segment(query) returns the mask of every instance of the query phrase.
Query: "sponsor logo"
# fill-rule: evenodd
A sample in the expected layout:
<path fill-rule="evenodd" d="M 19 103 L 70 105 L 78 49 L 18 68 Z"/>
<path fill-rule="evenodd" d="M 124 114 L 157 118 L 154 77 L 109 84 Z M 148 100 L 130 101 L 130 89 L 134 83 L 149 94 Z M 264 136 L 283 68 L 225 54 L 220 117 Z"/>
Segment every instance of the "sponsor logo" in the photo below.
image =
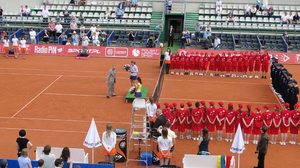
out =
<path fill-rule="evenodd" d="M 108 57 L 128 57 L 128 48 L 122 47 L 106 47 L 105 52 L 105 56 Z"/>
<path fill-rule="evenodd" d="M 140 50 L 136 49 L 134 49 L 132 50 L 132 54 L 135 58 L 136 57 L 140 56 Z"/>
<path fill-rule="evenodd" d="M 64 52 L 62 51 L 64 50 L 60 47 L 54 46 L 43 46 L 35 45 L 34 48 L 34 53 L 41 54 L 56 54 Z"/>

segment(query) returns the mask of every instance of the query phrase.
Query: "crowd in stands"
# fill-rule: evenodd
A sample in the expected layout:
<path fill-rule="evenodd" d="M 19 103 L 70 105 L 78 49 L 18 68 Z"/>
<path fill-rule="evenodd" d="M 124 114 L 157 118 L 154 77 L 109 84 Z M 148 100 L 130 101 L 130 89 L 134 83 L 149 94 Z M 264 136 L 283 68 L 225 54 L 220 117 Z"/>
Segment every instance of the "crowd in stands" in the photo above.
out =
<path fill-rule="evenodd" d="M 272 87 L 273 92 L 275 92 L 279 97 L 282 102 L 286 102 L 290 104 L 290 109 L 293 110 L 295 105 L 298 101 L 299 90 L 296 79 L 291 78 L 294 76 L 290 73 L 289 73 L 287 69 L 281 64 L 279 64 L 277 59 L 273 58 L 272 61 L 271 69 Z"/>
<path fill-rule="evenodd" d="M 284 103 L 285 107 L 282 111 L 279 104 L 273 107 L 270 105 L 264 105 L 262 109 L 259 107 L 253 107 L 250 103 L 243 108 L 243 104 L 238 104 L 236 109 L 233 103 L 228 103 L 227 108 L 223 102 L 218 102 L 218 108 L 215 102 L 196 101 L 194 107 L 192 102 L 182 103 L 179 104 L 175 102 L 171 103 L 164 102 L 162 107 L 159 102 L 155 104 L 157 114 L 153 112 L 148 112 L 148 118 L 153 124 L 155 129 L 156 120 L 161 120 L 161 114 L 165 117 L 166 121 L 171 123 L 170 129 L 179 135 L 180 139 L 185 139 L 199 140 L 201 130 L 205 128 L 208 129 L 210 139 L 216 138 L 219 142 L 225 137 L 225 142 L 232 142 L 233 134 L 237 128 L 238 124 L 240 124 L 242 128 L 244 139 L 246 144 L 249 144 L 250 136 L 253 136 L 253 144 L 257 144 L 261 133 L 261 127 L 264 126 L 269 127 L 268 132 L 271 136 L 270 140 L 271 144 L 276 144 L 279 133 L 281 134 L 280 145 L 286 145 L 287 133 L 290 132 L 291 136 L 290 144 L 296 144 L 296 140 L 298 133 L 298 129 L 300 121 L 300 113 L 298 104 L 294 105 L 295 110 L 291 110 L 289 103 Z M 223 131 L 227 134 L 223 136 Z"/>
<path fill-rule="evenodd" d="M 213 54 L 194 52 L 182 52 L 172 53 L 168 50 L 165 55 L 171 54 L 170 63 L 170 73 L 178 75 L 198 75 L 203 76 L 208 75 L 212 76 L 229 77 L 238 77 L 245 78 L 249 77 L 259 78 L 259 74 L 261 74 L 261 77 L 266 79 L 266 74 L 269 68 L 270 57 L 267 51 L 259 52 L 261 51 L 250 51 L 229 53 Z"/>

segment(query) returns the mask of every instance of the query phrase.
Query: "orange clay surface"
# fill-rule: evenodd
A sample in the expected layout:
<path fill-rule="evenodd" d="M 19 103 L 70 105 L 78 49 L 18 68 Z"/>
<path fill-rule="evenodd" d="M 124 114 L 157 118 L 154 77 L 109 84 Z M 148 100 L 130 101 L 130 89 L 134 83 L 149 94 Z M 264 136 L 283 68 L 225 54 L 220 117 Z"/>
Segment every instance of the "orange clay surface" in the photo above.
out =
<path fill-rule="evenodd" d="M 16 145 L 15 141 L 18 136 L 19 129 L 26 129 L 28 137 L 34 146 L 42 146 L 49 144 L 54 147 L 62 147 L 66 146 L 80 148 L 84 148 L 89 154 L 91 160 L 91 150 L 86 148 L 82 145 L 92 117 L 94 117 L 100 134 L 104 131 L 105 123 L 111 122 L 115 128 L 126 128 L 129 133 L 130 126 L 131 104 L 124 102 L 125 94 L 130 86 L 129 79 L 129 73 L 122 70 L 123 65 L 129 63 L 128 59 L 91 58 L 87 60 L 77 60 L 72 57 L 30 56 L 25 60 L 0 58 L 0 133 L 1 137 L 0 144 L 0 158 L 7 158 L 16 159 Z M 277 100 L 269 88 L 269 80 L 241 79 L 231 79 L 216 77 L 174 76 L 166 76 L 160 102 L 181 102 L 201 100 L 224 101 L 227 106 L 228 102 L 245 104 L 250 103 L 254 106 L 277 103 Z M 266 160 L 266 168 L 299 167 L 300 145 L 286 145 L 288 146 L 270 145 Z M 149 95 L 151 94 L 156 83 L 159 71 L 158 60 L 136 60 L 143 82 L 143 86 L 150 89 Z M 197 150 L 197 142 L 190 140 L 181 140 L 177 139 L 172 163 L 182 167 L 182 158 L 185 153 L 195 154 Z M 108 70 L 112 64 L 117 65 L 117 79 L 116 90 L 117 96 L 109 99 L 105 99 L 106 87 L 105 79 Z M 246 145 L 246 151 L 241 156 L 241 168 L 250 168 L 257 164 L 254 144 Z M 229 154 L 230 143 L 211 141 L 209 147 L 212 154 Z M 294 75 L 296 79 L 300 77 L 299 66 L 287 66 Z M 102 148 L 97 148 L 95 152 L 95 161 L 103 161 L 104 159 L 101 153 Z M 131 157 L 137 156 L 137 148 L 130 147 Z M 141 167 L 136 163 L 132 162 L 128 167 Z M 116 167 L 125 167 L 125 163 L 117 163 Z M 32 149 L 30 155 L 31 159 L 35 159 L 35 155 Z"/>

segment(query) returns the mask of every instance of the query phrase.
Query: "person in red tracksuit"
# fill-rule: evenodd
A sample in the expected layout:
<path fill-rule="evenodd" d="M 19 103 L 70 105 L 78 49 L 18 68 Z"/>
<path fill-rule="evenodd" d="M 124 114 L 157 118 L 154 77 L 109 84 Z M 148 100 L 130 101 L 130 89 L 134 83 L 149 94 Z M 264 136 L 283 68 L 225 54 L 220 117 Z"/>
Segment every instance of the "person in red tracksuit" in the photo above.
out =
<path fill-rule="evenodd" d="M 206 126 L 207 118 L 206 120 L 207 116 L 207 112 L 206 114 L 207 108 L 205 102 L 206 101 L 200 101 L 201 107 L 203 113 L 202 116 L 202 120 L 201 124 L 202 126 L 201 125 L 202 129 L 204 128 L 208 128 Z"/>
<path fill-rule="evenodd" d="M 217 133 L 217 140 L 220 141 L 222 140 L 222 135 L 225 121 L 226 113 L 226 109 L 224 109 L 224 103 L 222 102 L 218 102 L 219 106 L 218 110 L 217 108 L 216 111 L 216 122 L 215 120 L 216 124 L 215 122 Z"/>
<path fill-rule="evenodd" d="M 180 59 L 178 67 L 179 65 L 179 73 L 180 75 L 184 75 L 184 71 L 185 63 L 186 56 L 180 56 Z"/>
<path fill-rule="evenodd" d="M 203 112 L 201 107 L 200 109 L 200 104 L 201 103 L 197 102 L 196 101 L 195 106 L 197 108 L 193 109 L 192 114 L 192 132 L 193 130 L 192 139 L 195 140 L 199 140 L 200 134 L 200 132 L 202 128 L 202 122 Z"/>
<path fill-rule="evenodd" d="M 237 130 L 239 123 L 241 126 L 242 129 L 242 117 L 243 113 L 242 108 L 243 108 L 242 104 L 238 104 L 238 108 L 235 113 L 236 113 L 235 126 L 235 132 Z"/>
<path fill-rule="evenodd" d="M 282 121 L 280 129 L 281 135 L 281 140 L 280 145 L 286 145 L 287 135 L 288 130 L 290 126 L 290 119 L 291 113 L 289 109 L 289 103 L 286 103 L 284 104 L 286 109 L 284 110 L 282 110 L 281 115 L 281 119 Z"/>
<path fill-rule="evenodd" d="M 214 102 L 209 102 L 210 106 L 211 107 L 207 108 L 207 118 L 206 118 L 207 120 L 206 125 L 209 132 L 209 136 L 212 141 L 213 139 L 213 134 L 215 131 L 216 115 L 216 110 L 214 106 Z"/>
<path fill-rule="evenodd" d="M 171 109 L 170 110 L 171 113 L 170 114 L 167 119 L 171 124 L 171 125 L 170 129 L 175 132 L 177 131 L 177 123 L 176 125 L 177 121 L 177 115 L 176 117 L 177 111 L 177 103 L 173 102 L 172 104 L 173 108 Z"/>
<path fill-rule="evenodd" d="M 257 111 L 254 115 L 254 121 L 253 126 L 252 133 L 254 137 L 253 140 L 253 144 L 258 144 L 259 137 L 261 133 L 261 129 L 263 125 L 263 118 L 259 107 L 257 107 L 256 110 Z"/>
<path fill-rule="evenodd" d="M 209 63 L 209 70 L 210 76 L 214 76 L 214 75 L 216 72 L 216 58 L 214 56 L 210 56 Z"/>
<path fill-rule="evenodd" d="M 186 137 L 187 139 L 191 139 L 191 135 L 192 131 L 191 132 L 192 126 L 192 113 L 193 111 L 192 102 L 188 101 L 190 102 L 187 102 L 188 109 L 187 107 L 186 112 Z"/>
<path fill-rule="evenodd" d="M 221 54 L 217 54 L 215 57 L 215 76 L 218 76 L 219 74 L 220 68 L 221 58 Z"/>
<path fill-rule="evenodd" d="M 255 58 L 254 69 L 255 73 L 254 77 L 258 79 L 260 77 L 258 75 L 261 69 L 262 59 L 260 55 L 260 53 L 258 53 L 256 54 L 254 60 Z"/>
<path fill-rule="evenodd" d="M 265 112 L 262 114 L 263 118 L 263 125 L 267 127 L 268 128 L 267 133 L 270 134 L 271 129 L 270 129 L 272 125 L 272 113 L 269 109 L 268 105 L 265 105 L 264 108 L 265 108 Z"/>
<path fill-rule="evenodd" d="M 266 52 L 265 51 L 263 55 L 262 68 L 262 78 L 266 79 L 266 74 L 267 74 L 269 69 L 270 57 L 267 51 Z"/>
<path fill-rule="evenodd" d="M 253 113 L 251 109 L 251 105 L 249 103 L 247 106 L 247 110 L 242 117 L 242 119 L 243 131 L 245 144 L 249 144 L 249 140 L 251 133 L 253 127 L 254 119 Z"/>
<path fill-rule="evenodd" d="M 225 73 L 226 63 L 226 59 L 225 55 L 224 55 L 220 57 L 220 66 L 219 64 L 220 77 L 225 77 Z"/>
<path fill-rule="evenodd" d="M 169 66 L 170 74 L 172 74 L 173 75 L 175 71 L 176 67 L 176 62 L 177 64 L 176 60 L 176 56 L 172 55 L 174 56 L 171 56 L 170 63 L 170 68 Z"/>
<path fill-rule="evenodd" d="M 195 70 L 194 71 L 195 75 L 199 75 L 200 70 L 199 67 L 200 61 L 200 57 L 198 56 L 194 56 L 195 58 Z"/>
<path fill-rule="evenodd" d="M 189 63 L 189 75 L 194 75 L 195 70 L 196 68 L 195 67 L 196 63 L 195 60 L 195 56 L 190 56 Z"/>
<path fill-rule="evenodd" d="M 237 77 L 243 77 L 243 76 L 242 73 L 243 75 L 244 64 L 244 60 L 243 56 L 239 56 L 238 59 L 238 73 Z"/>
<path fill-rule="evenodd" d="M 228 105 L 228 110 L 226 111 L 225 122 L 225 128 L 226 136 L 225 141 L 228 142 L 232 142 L 233 136 L 235 125 L 236 112 L 233 109 L 233 105 L 234 104 L 230 103 Z"/>
<path fill-rule="evenodd" d="M 210 58 L 207 53 L 206 53 L 204 57 L 204 62 L 202 70 L 203 70 L 203 75 L 207 75 L 207 73 L 209 66 L 210 62 Z"/>
<path fill-rule="evenodd" d="M 299 129 L 300 123 L 300 111 L 298 110 L 299 106 L 300 105 L 296 104 L 294 105 L 294 109 L 295 110 L 291 111 L 290 126 L 291 139 L 290 144 L 296 144 L 296 141 Z"/>
<path fill-rule="evenodd" d="M 249 60 L 249 69 L 248 67 L 249 74 L 249 78 L 252 78 L 253 77 L 254 63 L 254 59 L 253 52 L 250 52 L 250 54 L 248 58 Z"/>
<path fill-rule="evenodd" d="M 274 112 L 272 112 L 272 122 L 270 130 L 271 138 L 270 144 L 271 143 L 272 144 L 276 144 L 278 135 L 279 133 L 279 129 L 282 121 L 281 120 L 281 115 L 279 107 L 280 106 L 276 104 L 274 107 Z"/>
<path fill-rule="evenodd" d="M 162 109 L 162 114 L 166 116 L 166 115 L 169 111 L 169 103 L 165 102 L 164 105 L 164 109 Z"/>
<path fill-rule="evenodd" d="M 198 61 L 199 59 L 198 64 L 198 74 L 201 76 L 203 76 L 204 71 L 203 73 L 204 63 L 204 57 L 200 56 L 199 55 Z"/>
<path fill-rule="evenodd" d="M 177 118 L 178 130 L 180 138 L 180 139 L 184 139 L 185 134 L 186 120 L 186 112 L 185 112 L 186 110 L 184 108 L 184 104 L 182 103 L 180 104 L 180 108 L 177 112 L 177 116 L 176 114 Z"/>
<path fill-rule="evenodd" d="M 185 57 L 184 68 L 184 74 L 187 75 L 189 74 L 189 67 L 190 57 L 188 56 Z"/>
<path fill-rule="evenodd" d="M 242 57 L 244 58 L 243 69 L 243 77 L 247 78 L 249 76 L 247 74 L 249 66 L 249 55 L 248 57 L 247 53 Z"/>
<path fill-rule="evenodd" d="M 231 77 L 237 77 L 237 73 L 238 61 L 238 56 L 234 55 L 232 56 L 232 60 L 231 69 L 232 67 L 231 71 L 232 75 L 231 73 Z"/>
<path fill-rule="evenodd" d="M 230 57 L 227 57 L 225 65 L 226 77 L 229 77 L 231 73 L 232 65 L 232 57 L 228 56 Z"/>

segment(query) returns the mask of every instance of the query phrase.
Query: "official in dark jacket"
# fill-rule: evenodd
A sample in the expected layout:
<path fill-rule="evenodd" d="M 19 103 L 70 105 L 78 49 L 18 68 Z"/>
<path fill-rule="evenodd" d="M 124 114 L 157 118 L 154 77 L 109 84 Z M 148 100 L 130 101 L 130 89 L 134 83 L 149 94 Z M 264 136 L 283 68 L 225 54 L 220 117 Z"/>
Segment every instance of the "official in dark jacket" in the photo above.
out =
<path fill-rule="evenodd" d="M 261 137 L 258 143 L 255 153 L 258 153 L 258 165 L 253 168 L 264 168 L 264 163 L 266 152 L 267 154 L 269 139 L 267 133 L 267 129 L 269 129 L 265 126 L 263 126 L 261 130 L 262 132 Z"/>

